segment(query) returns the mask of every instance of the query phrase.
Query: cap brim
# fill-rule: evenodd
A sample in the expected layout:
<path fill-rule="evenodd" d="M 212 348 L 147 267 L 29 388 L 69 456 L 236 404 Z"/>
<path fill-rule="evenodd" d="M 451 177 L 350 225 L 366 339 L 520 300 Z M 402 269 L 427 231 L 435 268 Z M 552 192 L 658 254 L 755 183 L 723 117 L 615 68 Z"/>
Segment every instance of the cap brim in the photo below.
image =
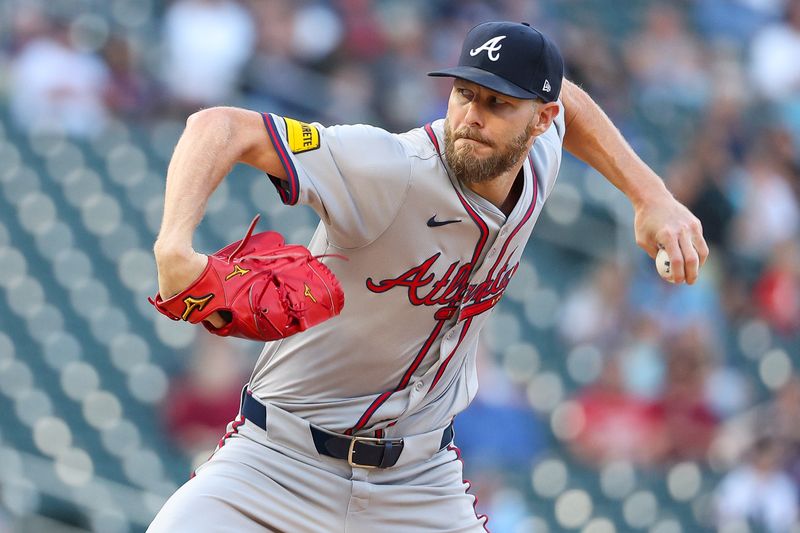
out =
<path fill-rule="evenodd" d="M 466 80 L 488 88 L 502 94 L 522 99 L 527 99 L 544 98 L 543 96 L 522 88 L 492 73 L 475 67 L 463 66 L 456 67 L 429 72 L 428 75 L 434 77 L 452 77 Z"/>

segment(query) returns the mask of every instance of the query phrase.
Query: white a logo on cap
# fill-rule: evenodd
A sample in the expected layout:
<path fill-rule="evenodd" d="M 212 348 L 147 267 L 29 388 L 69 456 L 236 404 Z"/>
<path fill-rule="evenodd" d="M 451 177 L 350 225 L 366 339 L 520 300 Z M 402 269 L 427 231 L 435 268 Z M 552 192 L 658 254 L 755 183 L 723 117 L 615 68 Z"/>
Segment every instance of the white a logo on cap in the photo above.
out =
<path fill-rule="evenodd" d="M 470 56 L 474 57 L 482 51 L 487 51 L 488 58 L 492 61 L 496 61 L 499 60 L 499 50 L 503 47 L 499 42 L 507 37 L 504 34 L 490 39 L 480 46 L 480 47 L 470 50 Z"/>
<path fill-rule="evenodd" d="M 551 90 L 551 86 L 549 82 L 549 80 L 545 79 L 542 90 L 545 92 L 550 92 Z"/>

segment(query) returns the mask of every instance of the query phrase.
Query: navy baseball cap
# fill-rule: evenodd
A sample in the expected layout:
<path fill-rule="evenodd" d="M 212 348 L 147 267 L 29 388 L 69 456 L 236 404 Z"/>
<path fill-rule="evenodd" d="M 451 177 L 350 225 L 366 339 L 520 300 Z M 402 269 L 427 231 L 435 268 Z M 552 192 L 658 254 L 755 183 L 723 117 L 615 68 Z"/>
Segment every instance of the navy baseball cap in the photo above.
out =
<path fill-rule="evenodd" d="M 485 22 L 471 29 L 465 39 L 457 67 L 429 72 L 429 76 L 462 78 L 506 95 L 524 99 L 542 98 L 546 103 L 556 101 L 559 97 L 564 70 L 564 63 L 559 50 L 550 39 L 526 23 L 500 22 Z"/>

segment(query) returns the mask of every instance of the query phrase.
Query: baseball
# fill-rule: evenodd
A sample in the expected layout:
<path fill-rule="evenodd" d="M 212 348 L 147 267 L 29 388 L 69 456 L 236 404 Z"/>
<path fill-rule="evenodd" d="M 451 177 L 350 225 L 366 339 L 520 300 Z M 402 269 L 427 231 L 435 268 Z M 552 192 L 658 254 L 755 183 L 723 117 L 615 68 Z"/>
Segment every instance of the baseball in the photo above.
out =
<path fill-rule="evenodd" d="M 671 283 L 674 283 L 671 270 L 669 257 L 665 249 L 659 249 L 655 259 L 656 268 L 660 276 L 665 280 Z"/>

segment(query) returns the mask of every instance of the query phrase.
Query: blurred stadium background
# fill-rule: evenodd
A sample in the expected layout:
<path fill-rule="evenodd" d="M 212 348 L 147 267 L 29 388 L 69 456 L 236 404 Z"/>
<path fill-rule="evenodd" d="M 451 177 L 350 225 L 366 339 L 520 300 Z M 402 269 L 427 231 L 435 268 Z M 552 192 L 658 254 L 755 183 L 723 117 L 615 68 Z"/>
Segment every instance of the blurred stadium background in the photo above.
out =
<path fill-rule="evenodd" d="M 479 398 L 457 421 L 458 442 L 465 453 L 467 474 L 493 532 L 799 532 L 800 434 L 800 103 L 800 2 L 796 0 L 500 0 L 492 1 L 248 0 L 0 0 L 0 532 L 142 532 L 166 498 L 211 451 L 237 409 L 237 393 L 259 351 L 258 345 L 217 340 L 200 329 L 166 321 L 145 302 L 157 286 L 151 250 L 160 219 L 165 167 L 187 116 L 198 108 L 226 103 L 326 123 L 368 122 L 399 132 L 443 116 L 449 85 L 423 75 L 430 69 L 455 62 L 463 35 L 474 23 L 489 19 L 525 20 L 551 33 L 567 60 L 568 76 L 588 90 L 675 193 L 701 217 L 713 252 L 698 285 L 676 288 L 657 279 L 651 261 L 633 244 L 631 210 L 621 193 L 569 156 L 519 270 L 483 339 Z M 249 168 L 237 168 L 213 197 L 195 245 L 207 253 L 240 236 L 255 212 L 292 242 L 306 243 L 316 223 L 311 211 L 282 207 L 266 178 Z"/>

